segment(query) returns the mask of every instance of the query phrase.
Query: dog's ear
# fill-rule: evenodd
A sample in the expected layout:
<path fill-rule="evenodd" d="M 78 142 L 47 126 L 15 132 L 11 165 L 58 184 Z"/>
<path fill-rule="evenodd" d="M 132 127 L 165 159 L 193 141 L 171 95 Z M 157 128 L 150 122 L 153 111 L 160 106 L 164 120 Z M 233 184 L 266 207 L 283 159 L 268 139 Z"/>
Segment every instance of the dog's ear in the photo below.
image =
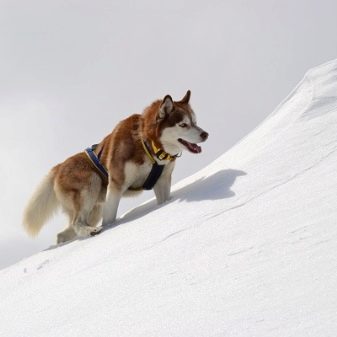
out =
<path fill-rule="evenodd" d="M 166 115 L 171 113 L 173 110 L 173 106 L 174 106 L 172 98 L 170 95 L 166 95 L 163 100 L 160 106 L 159 113 L 159 118 L 161 119 L 165 118 Z"/>
<path fill-rule="evenodd" d="M 184 97 L 181 99 L 180 103 L 184 104 L 188 104 L 190 99 L 191 93 L 191 92 L 192 91 L 188 90 Z"/>

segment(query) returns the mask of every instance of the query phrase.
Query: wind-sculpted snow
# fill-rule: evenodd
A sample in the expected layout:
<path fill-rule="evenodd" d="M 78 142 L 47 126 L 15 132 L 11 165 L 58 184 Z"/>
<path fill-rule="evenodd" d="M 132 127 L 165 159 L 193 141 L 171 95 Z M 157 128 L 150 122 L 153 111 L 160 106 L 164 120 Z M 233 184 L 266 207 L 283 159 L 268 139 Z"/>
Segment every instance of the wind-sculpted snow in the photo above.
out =
<path fill-rule="evenodd" d="M 237 145 L 203 170 L 176 185 L 170 202 L 158 208 L 152 200 L 120 217 L 116 226 L 93 238 L 75 241 L 59 247 L 53 247 L 0 272 L 0 336 L 13 337 L 77 336 L 150 337 L 189 337 L 236 336 L 241 337 L 328 336 L 335 337 L 337 333 L 337 297 L 336 293 L 337 275 L 337 206 L 337 61 L 333 61 L 309 71 L 297 87 L 263 123 Z"/>

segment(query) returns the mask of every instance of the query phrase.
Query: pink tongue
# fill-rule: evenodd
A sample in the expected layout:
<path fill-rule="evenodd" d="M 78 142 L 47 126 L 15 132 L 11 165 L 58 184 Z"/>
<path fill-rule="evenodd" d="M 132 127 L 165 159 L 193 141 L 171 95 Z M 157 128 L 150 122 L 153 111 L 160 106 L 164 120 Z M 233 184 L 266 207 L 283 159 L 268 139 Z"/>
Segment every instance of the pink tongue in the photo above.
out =
<path fill-rule="evenodd" d="M 201 148 L 201 147 L 196 144 L 188 143 L 187 142 L 188 147 L 192 152 L 196 153 L 200 153 L 202 149 Z"/>

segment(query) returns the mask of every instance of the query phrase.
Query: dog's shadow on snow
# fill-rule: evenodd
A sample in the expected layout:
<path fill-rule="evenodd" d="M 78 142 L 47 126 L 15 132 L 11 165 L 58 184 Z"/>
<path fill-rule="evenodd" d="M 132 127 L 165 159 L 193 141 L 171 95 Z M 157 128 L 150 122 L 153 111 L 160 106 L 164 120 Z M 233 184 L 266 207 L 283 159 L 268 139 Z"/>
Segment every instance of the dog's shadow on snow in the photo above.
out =
<path fill-rule="evenodd" d="M 225 169 L 207 177 L 204 177 L 191 183 L 185 187 L 181 188 L 173 193 L 169 203 L 177 201 L 185 201 L 190 202 L 194 201 L 226 199 L 235 196 L 235 193 L 232 187 L 238 177 L 247 175 L 245 171 L 230 169 Z M 116 222 L 112 227 L 115 227 L 127 222 L 140 218 L 148 213 L 159 209 L 166 206 L 168 204 L 157 205 L 155 199 L 126 213 L 120 218 Z"/>
<path fill-rule="evenodd" d="M 227 169 L 216 172 L 215 174 L 205 177 L 193 182 L 186 186 L 173 193 L 173 200 L 189 201 L 215 200 L 229 198 L 235 196 L 235 192 L 231 189 L 235 182 L 237 177 L 247 175 L 245 171 L 230 169 Z"/>

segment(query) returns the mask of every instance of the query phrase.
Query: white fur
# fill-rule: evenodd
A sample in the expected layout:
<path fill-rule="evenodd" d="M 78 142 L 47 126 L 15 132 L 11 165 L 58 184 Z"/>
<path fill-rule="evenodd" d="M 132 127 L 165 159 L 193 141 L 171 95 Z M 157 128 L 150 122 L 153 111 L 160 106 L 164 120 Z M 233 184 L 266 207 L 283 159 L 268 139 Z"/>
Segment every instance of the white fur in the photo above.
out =
<path fill-rule="evenodd" d="M 49 173 L 40 183 L 30 199 L 24 211 L 23 220 L 23 225 L 27 233 L 32 236 L 36 236 L 39 232 L 43 226 L 46 221 L 51 217 L 58 208 L 59 204 L 54 191 L 53 184 L 54 177 L 52 173 Z"/>
<path fill-rule="evenodd" d="M 167 128 L 162 131 L 161 140 L 165 151 L 173 155 L 176 154 L 185 149 L 184 144 L 183 146 L 177 139 L 181 138 L 191 143 L 198 143 L 204 141 L 201 137 L 202 129 L 195 124 L 195 122 L 191 121 L 189 117 L 185 116 L 183 120 L 174 126 Z M 180 127 L 184 122 L 189 127 Z"/>
<path fill-rule="evenodd" d="M 144 164 L 140 165 L 137 164 L 133 162 L 127 162 L 124 169 L 125 179 L 123 189 L 123 191 L 126 191 L 129 187 L 138 188 L 142 187 L 143 184 L 148 175 L 151 170 L 152 166 L 151 162 L 148 159 Z"/>

